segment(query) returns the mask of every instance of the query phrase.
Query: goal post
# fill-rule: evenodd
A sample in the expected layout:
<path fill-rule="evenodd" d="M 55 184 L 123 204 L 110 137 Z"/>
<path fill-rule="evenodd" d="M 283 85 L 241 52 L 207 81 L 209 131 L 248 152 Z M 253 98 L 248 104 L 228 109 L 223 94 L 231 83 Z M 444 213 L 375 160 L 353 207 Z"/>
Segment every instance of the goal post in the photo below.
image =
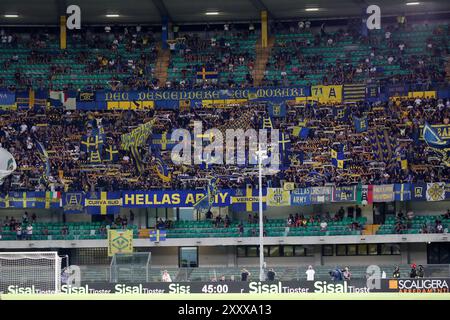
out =
<path fill-rule="evenodd" d="M 56 252 L 0 252 L 0 293 L 57 293 L 60 291 L 61 279 L 61 259 Z"/>
<path fill-rule="evenodd" d="M 116 253 L 112 258 L 110 265 L 110 283 L 127 282 L 148 282 L 149 280 L 151 263 L 151 252 L 135 252 L 133 253 Z"/>

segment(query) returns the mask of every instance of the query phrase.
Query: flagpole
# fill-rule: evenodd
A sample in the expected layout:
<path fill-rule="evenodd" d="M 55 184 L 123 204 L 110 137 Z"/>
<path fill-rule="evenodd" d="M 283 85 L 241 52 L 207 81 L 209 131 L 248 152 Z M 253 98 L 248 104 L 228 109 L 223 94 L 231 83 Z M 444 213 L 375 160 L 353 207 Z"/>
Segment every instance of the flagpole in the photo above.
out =
<path fill-rule="evenodd" d="M 258 159 L 259 175 L 259 253 L 260 275 L 260 281 L 264 281 L 265 280 L 264 273 L 264 261 L 263 230 L 263 204 L 262 200 L 263 196 L 262 187 L 262 160 L 263 152 L 261 149 L 261 145 L 259 145 Z"/>

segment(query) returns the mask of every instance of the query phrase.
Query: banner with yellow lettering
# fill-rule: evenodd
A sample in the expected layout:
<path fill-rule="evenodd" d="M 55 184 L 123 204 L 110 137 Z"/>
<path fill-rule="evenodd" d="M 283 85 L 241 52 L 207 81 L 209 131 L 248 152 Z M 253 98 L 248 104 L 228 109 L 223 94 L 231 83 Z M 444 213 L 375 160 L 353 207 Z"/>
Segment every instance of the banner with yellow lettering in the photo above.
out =
<path fill-rule="evenodd" d="M 206 191 L 202 190 L 182 190 L 178 191 L 168 190 L 160 190 L 156 191 L 122 191 L 122 198 L 123 206 L 130 208 L 153 207 L 192 207 L 199 201 L 206 196 Z M 233 194 L 233 190 L 229 189 L 222 189 L 215 195 L 214 204 L 213 206 L 227 206 L 231 205 L 231 197 Z"/>
<path fill-rule="evenodd" d="M 136 110 L 153 109 L 154 107 L 154 101 L 145 100 L 139 101 L 141 100 L 137 100 L 133 101 L 108 101 L 107 104 L 107 109 L 110 110 Z"/>
<path fill-rule="evenodd" d="M 121 230 L 117 229 L 111 230 L 111 228 L 108 232 L 108 255 L 109 257 L 113 256 L 118 253 L 133 253 L 133 230 Z"/>

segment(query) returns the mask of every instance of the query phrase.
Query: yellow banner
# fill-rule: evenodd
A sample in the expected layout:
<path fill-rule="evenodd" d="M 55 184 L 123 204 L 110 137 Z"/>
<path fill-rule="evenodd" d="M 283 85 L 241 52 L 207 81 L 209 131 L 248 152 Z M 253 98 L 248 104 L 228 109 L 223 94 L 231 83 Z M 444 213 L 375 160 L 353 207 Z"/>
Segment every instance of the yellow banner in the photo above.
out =
<path fill-rule="evenodd" d="M 108 255 L 109 257 L 113 256 L 117 253 L 133 253 L 133 230 L 108 230 Z"/>
<path fill-rule="evenodd" d="M 287 191 L 291 191 L 295 189 L 295 183 L 293 182 L 284 182 L 283 187 L 284 190 Z"/>
<path fill-rule="evenodd" d="M 66 25 L 66 16 L 60 16 L 60 49 L 66 49 L 67 45 Z"/>
<path fill-rule="evenodd" d="M 408 98 L 436 98 L 436 91 L 416 91 L 414 92 L 408 92 Z"/>
<path fill-rule="evenodd" d="M 136 148 L 144 145 L 148 137 L 151 133 L 152 128 L 157 119 L 153 119 L 148 122 L 138 127 L 129 133 L 121 135 L 121 150 L 127 150 L 131 148 L 131 147 Z"/>
<path fill-rule="evenodd" d="M 268 188 L 267 191 L 267 205 L 270 206 L 276 206 L 274 207 L 281 206 L 290 206 L 290 191 L 285 190 L 282 188 Z"/>
<path fill-rule="evenodd" d="M 266 48 L 268 44 L 268 15 L 267 11 L 263 10 L 262 12 L 261 10 L 261 42 L 262 48 Z"/>
<path fill-rule="evenodd" d="M 107 109 L 110 110 L 134 110 L 149 109 L 153 109 L 154 107 L 154 101 L 150 101 L 144 100 L 145 101 L 137 100 L 135 101 L 108 101 L 107 104 Z"/>
<path fill-rule="evenodd" d="M 321 103 L 327 104 L 328 103 L 341 103 L 342 101 L 342 85 L 327 85 L 329 86 L 321 85 L 311 86 L 311 97 L 312 99 Z"/>

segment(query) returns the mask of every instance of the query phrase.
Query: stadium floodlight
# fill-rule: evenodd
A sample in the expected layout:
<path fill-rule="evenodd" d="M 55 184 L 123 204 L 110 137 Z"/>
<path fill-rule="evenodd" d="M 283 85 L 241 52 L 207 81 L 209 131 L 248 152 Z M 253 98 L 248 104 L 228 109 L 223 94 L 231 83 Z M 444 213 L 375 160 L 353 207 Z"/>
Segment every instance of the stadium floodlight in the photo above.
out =
<path fill-rule="evenodd" d="M 106 17 L 111 18 L 120 17 L 120 15 L 118 14 L 106 14 Z"/>
<path fill-rule="evenodd" d="M 419 2 L 407 2 L 406 5 L 409 6 L 418 5 L 421 3 Z"/>
<path fill-rule="evenodd" d="M 59 293 L 61 282 L 61 259 L 56 252 L 0 252 L 0 292 L 25 293 Z"/>
<path fill-rule="evenodd" d="M 264 252 L 263 247 L 264 249 L 263 238 L 263 205 L 262 198 L 263 200 L 262 185 L 262 161 L 268 158 L 267 151 L 262 149 L 260 143 L 258 150 L 256 153 L 257 157 L 258 155 L 259 181 L 258 185 L 259 189 L 259 254 L 260 262 L 259 260 L 260 268 L 260 281 L 265 281 L 264 268 Z"/>
<path fill-rule="evenodd" d="M 319 11 L 319 8 L 314 8 L 316 7 L 312 8 L 306 8 L 305 11 L 310 12 Z"/>
<path fill-rule="evenodd" d="M 5 14 L 4 17 L 7 18 L 17 18 L 20 16 L 17 14 Z"/>
<path fill-rule="evenodd" d="M 209 11 L 211 12 L 207 12 L 204 14 L 209 15 L 219 15 L 219 12 L 215 11 Z"/>

